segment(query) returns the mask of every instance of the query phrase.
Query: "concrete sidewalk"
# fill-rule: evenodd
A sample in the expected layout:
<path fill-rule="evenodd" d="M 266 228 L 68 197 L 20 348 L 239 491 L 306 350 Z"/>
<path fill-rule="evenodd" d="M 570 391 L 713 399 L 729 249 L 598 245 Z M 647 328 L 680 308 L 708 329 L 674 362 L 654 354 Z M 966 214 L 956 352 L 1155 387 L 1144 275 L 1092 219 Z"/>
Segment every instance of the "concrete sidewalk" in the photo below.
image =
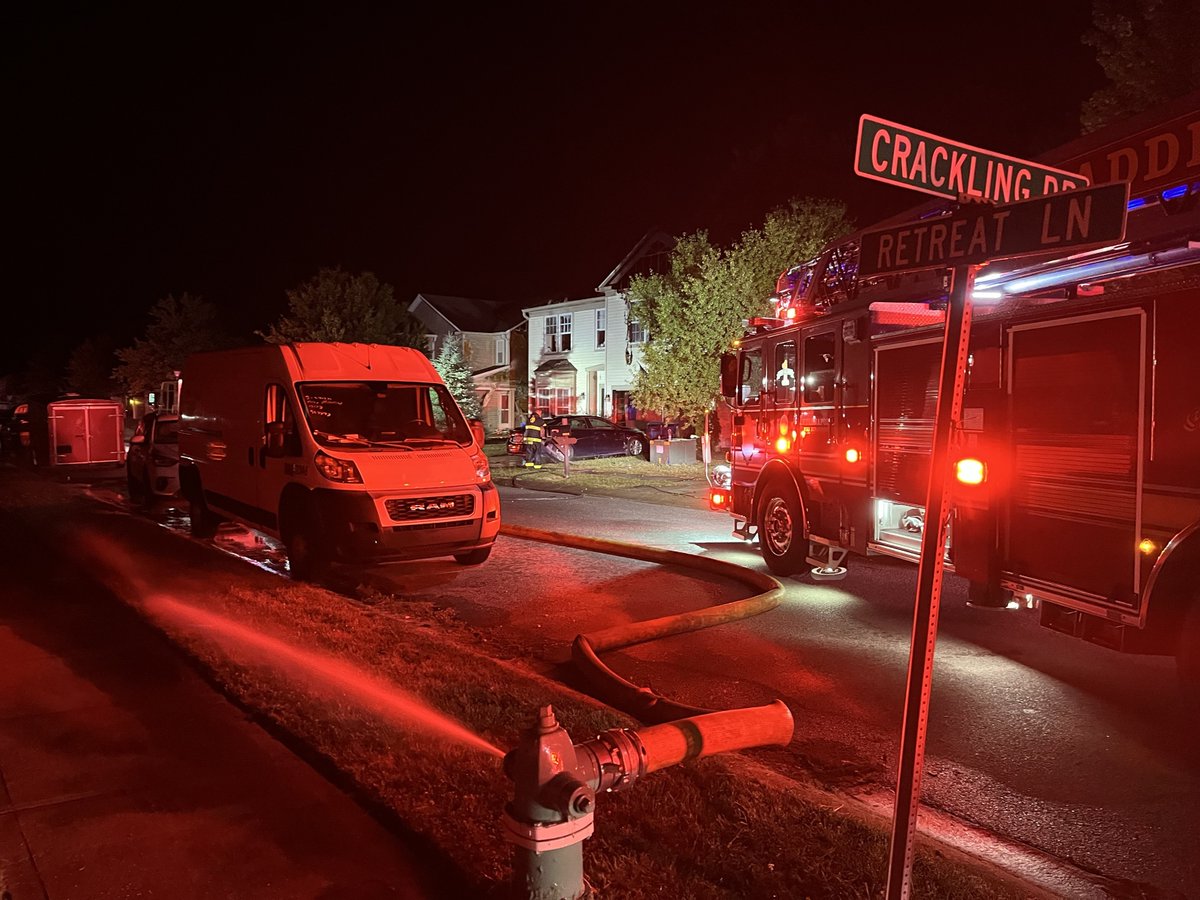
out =
<path fill-rule="evenodd" d="M 422 898 L 436 895 L 403 842 L 206 684 L 156 631 L 81 571 L 45 571 L 37 536 L 0 510 L 3 581 L 0 585 L 0 888 L 16 900 L 95 900 L 99 898 Z"/>

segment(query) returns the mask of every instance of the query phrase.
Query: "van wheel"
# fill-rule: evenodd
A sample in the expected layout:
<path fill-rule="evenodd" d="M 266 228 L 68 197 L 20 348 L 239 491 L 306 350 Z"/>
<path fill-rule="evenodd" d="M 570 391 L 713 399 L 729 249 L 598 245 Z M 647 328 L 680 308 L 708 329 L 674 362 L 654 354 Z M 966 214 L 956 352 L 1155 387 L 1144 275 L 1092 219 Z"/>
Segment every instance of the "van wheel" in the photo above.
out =
<path fill-rule="evenodd" d="M 488 559 L 492 550 L 490 546 L 470 551 L 453 555 L 456 562 L 462 565 L 476 565 L 481 564 Z"/>
<path fill-rule="evenodd" d="M 1200 719 L 1200 588 L 1193 591 L 1192 601 L 1189 609 L 1184 617 L 1176 657 L 1176 665 L 1180 688 L 1186 709 L 1194 716 Z"/>
<path fill-rule="evenodd" d="M 311 523 L 306 522 L 289 534 L 285 542 L 287 550 L 290 576 L 295 580 L 313 582 L 320 582 L 328 578 L 331 570 L 331 559 L 319 535 Z"/>
<path fill-rule="evenodd" d="M 793 486 L 781 479 L 776 479 L 767 485 L 760 499 L 759 511 L 758 534 L 761 552 L 768 567 L 775 575 L 791 576 L 806 566 L 806 546 L 803 533 L 803 514 L 799 498 Z"/>
<path fill-rule="evenodd" d="M 198 538 L 210 538 L 214 536 L 220 523 L 220 518 L 211 512 L 202 498 L 189 500 L 189 508 L 190 530 L 191 535 Z"/>

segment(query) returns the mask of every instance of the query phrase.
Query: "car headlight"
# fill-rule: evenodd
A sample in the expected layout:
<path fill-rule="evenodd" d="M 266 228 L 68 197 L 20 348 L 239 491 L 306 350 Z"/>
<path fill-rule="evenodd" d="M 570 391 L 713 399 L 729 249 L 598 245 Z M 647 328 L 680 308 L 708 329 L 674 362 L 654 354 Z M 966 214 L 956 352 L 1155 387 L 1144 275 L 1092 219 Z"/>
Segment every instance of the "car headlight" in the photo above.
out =
<path fill-rule="evenodd" d="M 490 470 L 490 466 L 486 456 L 481 453 L 474 453 L 471 458 L 474 466 L 477 483 L 482 484 L 486 484 L 491 481 Z"/>
<path fill-rule="evenodd" d="M 319 450 L 314 458 L 314 463 L 318 471 L 328 480 L 340 483 L 362 484 L 362 477 L 353 461 L 331 456 Z"/>

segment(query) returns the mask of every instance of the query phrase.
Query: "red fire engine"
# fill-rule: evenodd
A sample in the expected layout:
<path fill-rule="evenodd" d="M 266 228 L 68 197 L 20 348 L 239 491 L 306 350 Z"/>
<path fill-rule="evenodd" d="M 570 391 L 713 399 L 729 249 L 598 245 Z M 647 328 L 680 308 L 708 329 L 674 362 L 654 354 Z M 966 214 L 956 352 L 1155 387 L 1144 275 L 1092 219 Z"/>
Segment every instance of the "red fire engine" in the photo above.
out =
<path fill-rule="evenodd" d="M 1069 255 L 1048 253 L 989 264 L 976 274 L 965 394 L 956 435 L 947 563 L 969 583 L 972 604 L 1037 608 L 1043 625 L 1123 651 L 1179 654 L 1181 675 L 1200 682 L 1200 330 L 1191 329 L 1200 319 L 1200 94 L 1162 115 L 1143 118 L 1068 145 L 1046 161 L 1102 181 L 1129 180 L 1132 189 L 1125 242 Z M 722 391 L 734 410 L 728 465 L 715 469 L 711 505 L 733 514 L 735 535 L 757 541 L 771 571 L 788 576 L 812 565 L 814 578 L 841 578 L 848 553 L 884 554 L 916 561 L 922 533 L 947 293 L 945 270 L 859 279 L 856 235 L 780 276 L 772 316 L 751 320 L 737 348 L 722 359 Z M 928 217 L 947 212 L 932 202 L 915 214 Z"/>

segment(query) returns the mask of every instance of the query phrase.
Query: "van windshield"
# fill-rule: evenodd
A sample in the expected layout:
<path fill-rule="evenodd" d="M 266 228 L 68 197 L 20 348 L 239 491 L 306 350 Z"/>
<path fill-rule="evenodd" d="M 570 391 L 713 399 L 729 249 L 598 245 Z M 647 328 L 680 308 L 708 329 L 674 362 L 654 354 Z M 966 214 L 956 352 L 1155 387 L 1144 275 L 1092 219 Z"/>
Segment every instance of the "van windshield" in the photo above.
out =
<path fill-rule="evenodd" d="M 451 443 L 467 447 L 472 441 L 471 431 L 456 403 L 443 385 L 412 383 L 367 382 L 306 382 L 297 385 L 297 390 L 308 425 L 319 445 L 342 448 L 367 447 L 391 447 L 413 449 Z"/>

